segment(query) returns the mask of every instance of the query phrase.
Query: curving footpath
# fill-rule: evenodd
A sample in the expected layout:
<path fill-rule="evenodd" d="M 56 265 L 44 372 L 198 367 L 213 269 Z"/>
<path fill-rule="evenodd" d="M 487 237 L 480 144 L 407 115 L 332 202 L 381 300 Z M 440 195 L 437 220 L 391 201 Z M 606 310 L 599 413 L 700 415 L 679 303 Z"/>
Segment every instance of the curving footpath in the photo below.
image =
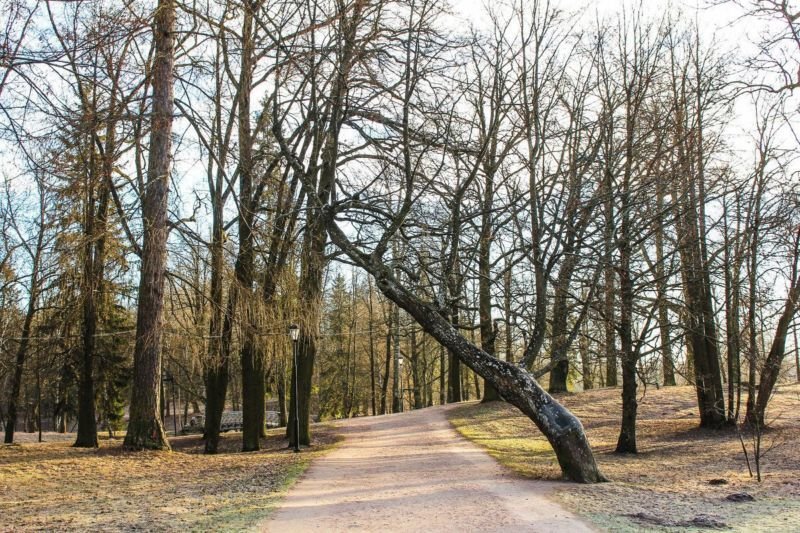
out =
<path fill-rule="evenodd" d="M 445 418 L 446 405 L 401 414 L 353 419 L 340 424 L 346 439 L 339 447 L 313 464 L 266 522 L 258 525 L 257 529 L 277 533 L 298 532 L 373 531 L 377 532 L 488 531 L 586 532 L 594 530 L 570 512 L 546 497 L 559 483 L 522 479 L 507 471 L 481 449 L 459 435 Z"/>

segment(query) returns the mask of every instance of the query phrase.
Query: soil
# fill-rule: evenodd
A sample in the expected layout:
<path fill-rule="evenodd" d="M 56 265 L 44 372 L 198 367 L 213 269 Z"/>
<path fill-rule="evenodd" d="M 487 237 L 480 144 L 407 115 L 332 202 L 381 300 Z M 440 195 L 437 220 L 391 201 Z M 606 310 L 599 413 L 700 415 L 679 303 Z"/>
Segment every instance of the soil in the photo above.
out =
<path fill-rule="evenodd" d="M 449 406 L 430 408 L 402 414 L 356 419 L 338 425 L 346 439 L 333 451 L 316 461 L 290 491 L 276 512 L 258 528 L 277 533 L 316 531 L 503 531 L 576 532 L 593 531 L 590 527 L 548 497 L 554 490 L 565 487 L 563 483 L 523 479 L 501 466 L 481 449 L 456 433 L 445 416 Z"/>

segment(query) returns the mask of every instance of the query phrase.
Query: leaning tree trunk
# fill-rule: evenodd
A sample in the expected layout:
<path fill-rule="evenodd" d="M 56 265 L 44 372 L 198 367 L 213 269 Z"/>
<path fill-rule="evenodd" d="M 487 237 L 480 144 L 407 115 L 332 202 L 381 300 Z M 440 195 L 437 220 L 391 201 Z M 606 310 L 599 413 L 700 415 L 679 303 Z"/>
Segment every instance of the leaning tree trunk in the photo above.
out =
<path fill-rule="evenodd" d="M 572 413 L 556 401 L 540 386 L 529 372 L 513 364 L 495 359 L 465 339 L 451 323 L 430 305 L 420 301 L 396 281 L 386 266 L 375 263 L 373 259 L 356 250 L 332 219 L 328 218 L 326 225 L 332 240 L 339 247 L 356 263 L 375 277 L 377 286 L 385 296 L 402 308 L 418 322 L 424 330 L 454 354 L 466 365 L 492 384 L 504 399 L 518 408 L 532 420 L 547 438 L 554 450 L 564 477 L 572 481 L 590 483 L 606 480 L 598 468 L 581 423 Z"/>
<path fill-rule="evenodd" d="M 161 366 L 161 346 L 163 299 L 166 263 L 168 229 L 167 224 L 167 205 L 171 159 L 171 140 L 173 108 L 174 29 L 176 16 L 176 6 L 174 0 L 159 0 L 155 13 L 154 35 L 155 55 L 152 68 L 153 102 L 147 183 L 142 202 L 143 224 L 144 229 L 137 314 L 137 321 L 130 417 L 124 446 L 129 449 L 170 449 L 159 413 Z"/>

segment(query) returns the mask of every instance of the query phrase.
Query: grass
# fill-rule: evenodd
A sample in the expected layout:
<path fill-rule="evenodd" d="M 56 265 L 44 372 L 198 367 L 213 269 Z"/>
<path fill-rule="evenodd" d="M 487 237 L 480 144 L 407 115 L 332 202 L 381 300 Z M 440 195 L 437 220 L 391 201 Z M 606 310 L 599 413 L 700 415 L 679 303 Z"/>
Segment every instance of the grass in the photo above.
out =
<path fill-rule="evenodd" d="M 559 473 L 555 456 L 548 442 L 544 439 L 530 438 L 531 421 L 523 416 L 509 416 L 507 405 L 494 402 L 489 404 L 477 404 L 460 407 L 448 413 L 449 420 L 463 436 L 485 448 L 488 453 L 502 464 L 523 476 L 538 479 L 558 479 Z"/>
<path fill-rule="evenodd" d="M 219 455 L 202 455 L 202 441 L 196 435 L 171 439 L 174 452 L 126 452 L 121 449 L 121 439 L 103 439 L 98 449 L 75 449 L 67 442 L 0 446 L 0 504 L 4 517 L 0 531 L 55 530 L 132 530 L 241 531 L 252 527 L 269 515 L 288 489 L 313 460 L 333 448 L 338 440 L 332 429 L 325 426 L 317 426 L 313 446 L 296 455 L 288 448 L 282 430 L 270 431 L 259 452 L 242 453 L 238 451 L 241 437 L 237 432 L 222 435 Z"/>
<path fill-rule="evenodd" d="M 763 459 L 764 481 L 760 484 L 748 475 L 739 438 L 734 430 L 711 431 L 699 429 L 695 393 L 691 387 L 647 389 L 640 399 L 638 431 L 639 455 L 620 455 L 613 453 L 619 428 L 621 404 L 619 389 L 606 389 L 562 396 L 558 398 L 581 418 L 601 469 L 614 483 L 593 485 L 572 485 L 555 493 L 556 499 L 602 529 L 609 531 L 701 531 L 713 526 L 738 531 L 800 531 L 800 385 L 781 387 L 772 403 L 768 419 L 773 419 L 772 429 L 764 435 L 764 444 L 771 449 Z M 537 479 L 559 479 L 560 473 L 555 457 L 547 442 L 528 419 L 511 406 L 496 402 L 488 405 L 466 404 L 450 411 L 447 415 L 460 433 L 483 447 L 501 463 L 522 476 Z M 734 503 L 725 499 L 729 495 L 743 492 L 754 496 L 755 502 Z M 720 479 L 725 481 L 720 486 L 708 482 Z"/>

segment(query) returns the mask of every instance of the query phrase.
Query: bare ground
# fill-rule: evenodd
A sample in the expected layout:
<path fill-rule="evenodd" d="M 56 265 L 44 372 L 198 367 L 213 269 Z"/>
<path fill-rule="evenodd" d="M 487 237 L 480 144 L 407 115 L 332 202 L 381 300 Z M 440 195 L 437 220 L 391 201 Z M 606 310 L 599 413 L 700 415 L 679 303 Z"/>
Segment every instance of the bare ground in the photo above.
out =
<path fill-rule="evenodd" d="M 286 486 L 302 472 L 310 461 L 329 450 L 336 438 L 329 428 L 317 426 L 315 436 L 315 448 L 302 454 L 295 454 L 289 451 L 281 430 L 271 431 L 260 452 L 240 453 L 241 433 L 223 434 L 220 455 L 202 455 L 202 441 L 196 435 L 171 439 L 174 452 L 126 452 L 121 449 L 121 440 L 101 439 L 99 449 L 78 449 L 70 447 L 75 435 L 46 434 L 45 438 L 56 442 L 0 445 L 0 508 L 3 518 L 0 531 L 175 531 L 220 529 L 233 530 L 244 528 L 264 518 L 284 494 Z"/>
<path fill-rule="evenodd" d="M 780 387 L 768 414 L 772 426 L 762 439 L 768 451 L 763 459 L 764 480 L 761 484 L 749 476 L 740 441 L 735 430 L 700 430 L 695 391 L 690 387 L 647 389 L 640 398 L 638 433 L 639 455 L 620 455 L 613 453 L 619 429 L 621 404 L 619 389 L 607 389 L 563 396 L 559 399 L 581 418 L 602 470 L 614 483 L 587 486 L 573 485 L 558 490 L 556 500 L 608 531 L 682 531 L 721 530 L 781 532 L 800 531 L 800 385 Z M 452 421 L 462 433 L 482 446 L 500 461 L 524 476 L 539 479 L 557 479 L 559 472 L 553 453 L 531 422 L 510 405 L 496 403 L 488 406 L 473 404 L 460 407 L 450 412 Z M 726 499 L 731 495 L 744 493 L 753 497 L 754 501 L 736 502 Z"/>
<path fill-rule="evenodd" d="M 296 455 L 287 450 L 279 430 L 271 433 L 260 453 L 238 453 L 240 434 L 225 434 L 219 456 L 203 456 L 198 437 L 174 438 L 175 453 L 123 453 L 118 440 L 101 440 L 100 450 L 71 449 L 72 436 L 44 435 L 45 439 L 62 441 L 0 446 L 0 531 L 61 530 L 241 530 L 257 524 L 271 531 L 322 530 L 495 530 L 574 531 L 588 527 L 564 508 L 606 531 L 699 531 L 708 529 L 783 532 L 800 531 L 800 385 L 781 387 L 768 414 L 773 428 L 765 435 L 764 480 L 761 484 L 749 477 L 736 431 L 700 431 L 694 392 L 691 388 L 648 389 L 640 398 L 639 455 L 621 456 L 613 453 L 619 425 L 619 390 L 601 390 L 564 396 L 560 399 L 582 418 L 601 467 L 614 483 L 587 486 L 537 481 L 558 479 L 559 473 L 553 453 L 531 422 L 507 404 L 458 405 L 387 417 L 365 418 L 341 423 L 339 428 L 316 426 L 316 447 Z M 273 522 L 263 521 L 308 463 L 328 452 L 329 457 L 316 462 L 282 505 Z M 452 431 L 444 420 L 445 413 L 464 434 L 517 473 L 510 473 Z M 727 496 L 744 493 L 754 497 L 754 502 L 731 502 Z M 338 433 L 346 433 L 346 446 L 330 451 Z M 564 507 L 553 505 L 550 495 Z"/>
<path fill-rule="evenodd" d="M 586 524 L 547 497 L 560 483 L 524 479 L 506 470 L 479 448 L 457 434 L 447 420 L 445 413 L 450 406 L 429 408 L 404 414 L 357 419 L 338 426 L 345 434 L 345 441 L 332 452 L 314 463 L 290 491 L 278 510 L 260 527 L 272 532 L 341 531 L 568 531 L 573 532 L 592 531 Z"/>

